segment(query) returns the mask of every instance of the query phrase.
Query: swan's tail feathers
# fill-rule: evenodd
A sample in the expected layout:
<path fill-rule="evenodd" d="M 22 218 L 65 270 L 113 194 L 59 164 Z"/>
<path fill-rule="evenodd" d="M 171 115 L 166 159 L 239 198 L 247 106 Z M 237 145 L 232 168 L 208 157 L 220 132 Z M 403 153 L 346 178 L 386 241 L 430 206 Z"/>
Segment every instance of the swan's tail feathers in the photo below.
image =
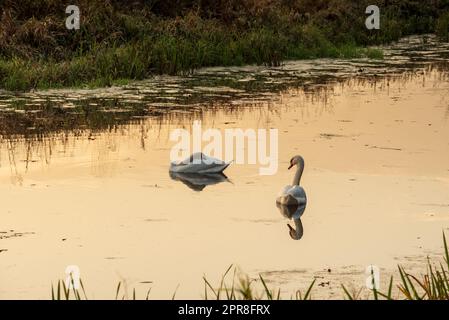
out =
<path fill-rule="evenodd" d="M 225 163 L 225 164 L 222 171 L 223 171 L 228 167 L 231 165 L 232 161 L 231 161 L 227 163 Z"/>

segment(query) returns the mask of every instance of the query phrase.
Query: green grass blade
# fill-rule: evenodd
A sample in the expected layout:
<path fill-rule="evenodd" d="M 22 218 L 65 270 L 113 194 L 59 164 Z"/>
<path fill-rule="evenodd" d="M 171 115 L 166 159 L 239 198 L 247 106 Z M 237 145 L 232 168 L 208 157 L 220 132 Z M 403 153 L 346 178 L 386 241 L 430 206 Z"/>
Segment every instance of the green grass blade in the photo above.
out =
<path fill-rule="evenodd" d="M 273 300 L 273 297 L 271 292 L 267 286 L 266 283 L 263 278 L 262 275 L 259 274 L 259 277 L 262 283 L 265 290 L 265 292 L 267 296 L 268 300 Z"/>
<path fill-rule="evenodd" d="M 121 284 L 121 280 L 118 284 L 116 291 L 116 293 L 115 300 L 117 300 L 119 295 Z"/>
<path fill-rule="evenodd" d="M 179 289 L 180 284 L 178 284 L 172 296 L 172 299 L 170 300 L 175 300 L 175 298 L 177 293 L 178 287 Z"/>
<path fill-rule="evenodd" d="M 316 281 L 316 279 L 314 279 L 308 288 L 304 296 L 304 300 L 308 300 L 309 296 L 311 293 L 311 291 Z"/>
<path fill-rule="evenodd" d="M 449 272 L 449 251 L 445 235 L 445 234 L 443 230 L 443 238 L 445 253 L 445 258 L 448 270 Z"/>
<path fill-rule="evenodd" d="M 217 294 L 212 286 L 209 282 L 204 276 L 203 279 L 205 283 L 207 286 L 208 287 L 211 289 L 216 298 L 218 298 L 218 294 Z"/>
<path fill-rule="evenodd" d="M 84 297 L 85 300 L 88 300 L 85 290 L 84 285 L 82 279 L 80 279 L 80 283 Z"/>
<path fill-rule="evenodd" d="M 352 296 L 343 284 L 341 285 L 344 291 L 344 292 L 349 300 L 354 300 L 354 298 Z"/>
<path fill-rule="evenodd" d="M 61 281 L 58 281 L 57 292 L 57 300 L 61 300 Z"/>
<path fill-rule="evenodd" d="M 52 300 L 55 300 L 55 296 L 53 284 L 51 284 L 51 292 Z"/>
<path fill-rule="evenodd" d="M 374 270 L 371 266 L 371 275 L 373 290 L 374 300 L 379 300 L 378 293 L 377 289 L 376 288 L 375 278 L 374 274 Z"/>
<path fill-rule="evenodd" d="M 398 268 L 400 275 L 402 283 L 402 286 L 399 286 L 399 288 L 403 294 L 404 294 L 407 299 L 412 300 L 412 295 L 408 286 L 408 283 L 406 279 L 405 272 L 400 265 Z"/>
<path fill-rule="evenodd" d="M 69 300 L 70 298 L 70 289 L 66 287 L 65 282 L 66 281 L 61 281 L 62 283 L 62 289 L 64 294 L 65 300 Z"/>
<path fill-rule="evenodd" d="M 387 298 L 388 300 L 392 300 L 392 296 L 393 282 L 393 276 L 391 276 L 390 279 L 388 291 Z"/>

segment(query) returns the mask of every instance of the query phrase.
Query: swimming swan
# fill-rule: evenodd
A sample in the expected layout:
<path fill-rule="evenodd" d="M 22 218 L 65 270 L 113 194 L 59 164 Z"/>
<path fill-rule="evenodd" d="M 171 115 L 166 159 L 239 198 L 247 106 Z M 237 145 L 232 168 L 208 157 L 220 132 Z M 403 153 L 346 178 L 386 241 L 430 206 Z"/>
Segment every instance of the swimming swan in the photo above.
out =
<path fill-rule="evenodd" d="M 306 194 L 303 188 L 299 186 L 302 175 L 304 168 L 304 160 L 301 156 L 297 155 L 290 160 L 290 164 L 289 169 L 296 165 L 297 169 L 293 181 L 293 185 L 288 185 L 283 188 L 279 196 L 277 197 L 276 202 L 281 205 L 294 206 L 304 206 L 304 210 L 307 203 L 307 199 Z"/>
<path fill-rule="evenodd" d="M 191 156 L 180 162 L 171 162 L 169 172 L 184 173 L 197 173 L 201 174 L 218 173 L 222 173 L 232 162 L 225 162 L 219 159 L 209 157 L 204 154 L 200 152 L 198 152 L 191 155 Z"/>

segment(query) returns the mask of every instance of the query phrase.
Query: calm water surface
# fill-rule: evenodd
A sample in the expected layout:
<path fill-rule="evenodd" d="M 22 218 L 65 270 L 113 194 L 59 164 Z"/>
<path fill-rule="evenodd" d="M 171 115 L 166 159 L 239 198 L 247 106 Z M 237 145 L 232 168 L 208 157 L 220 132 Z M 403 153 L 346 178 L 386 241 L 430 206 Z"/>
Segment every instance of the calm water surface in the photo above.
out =
<path fill-rule="evenodd" d="M 307 286 L 314 277 L 319 278 L 315 297 L 341 298 L 340 282 L 351 283 L 355 287 L 363 287 L 365 266 L 373 263 L 381 268 L 386 280 L 398 262 L 417 269 L 426 255 L 440 257 L 442 230 L 449 228 L 449 108 L 448 45 L 436 43 L 432 37 L 411 37 L 387 48 L 385 60 L 320 60 L 289 62 L 281 68 L 254 67 L 205 69 L 187 77 L 159 77 L 123 87 L 91 90 L 54 90 L 18 95 L 3 93 L 0 98 L 0 299 L 50 298 L 50 284 L 63 278 L 66 265 L 78 265 L 90 298 L 114 298 L 117 281 L 123 280 L 143 295 L 150 286 L 152 298 L 170 298 L 178 284 L 177 298 L 202 298 L 204 274 L 214 282 L 233 263 L 252 276 L 262 272 L 273 287 L 281 286 L 286 295 Z M 214 184 L 186 178 L 172 179 L 168 172 L 171 130 L 178 128 L 191 130 L 193 120 L 201 120 L 203 128 L 279 129 L 279 170 L 274 176 L 259 176 L 259 165 L 232 165 L 226 172 L 228 179 Z M 276 209 L 275 198 L 280 189 L 291 182 L 294 173 L 287 170 L 289 159 L 296 154 L 304 155 L 306 168 L 301 182 L 308 195 L 308 207 L 300 220 L 305 234 L 298 242 L 289 237 L 287 223 L 293 223 Z"/>

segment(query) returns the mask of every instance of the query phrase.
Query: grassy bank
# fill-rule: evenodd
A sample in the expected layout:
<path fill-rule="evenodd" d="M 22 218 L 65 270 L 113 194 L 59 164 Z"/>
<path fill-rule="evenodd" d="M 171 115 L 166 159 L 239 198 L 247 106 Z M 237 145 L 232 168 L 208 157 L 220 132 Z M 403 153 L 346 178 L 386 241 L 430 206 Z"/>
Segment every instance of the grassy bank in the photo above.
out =
<path fill-rule="evenodd" d="M 449 300 L 449 250 L 445 234 L 443 233 L 444 256 L 442 261 L 428 261 L 426 266 L 427 272 L 421 275 L 411 274 L 402 266 L 398 266 L 399 281 L 395 281 L 392 275 L 388 287 L 370 290 L 372 294 L 371 299 L 378 300 L 384 299 L 389 300 Z M 218 284 L 213 284 L 205 277 L 203 278 L 204 284 L 204 299 L 223 300 L 278 300 L 282 299 L 299 300 L 305 300 L 312 299 L 316 279 L 312 281 L 304 291 L 298 290 L 290 296 L 282 296 L 280 288 L 271 288 L 261 273 L 257 279 L 251 279 L 231 265 L 222 276 Z M 79 289 L 69 288 L 64 281 L 59 280 L 56 285 L 51 287 L 51 300 L 88 300 L 84 285 L 81 280 Z M 115 300 L 140 299 L 150 299 L 151 289 L 146 292 L 144 296 L 139 296 L 133 288 L 132 293 L 128 292 L 126 282 L 119 282 L 116 289 Z M 342 297 L 351 300 L 361 300 L 361 289 L 357 292 L 350 291 L 342 283 Z M 175 299 L 176 295 L 176 289 L 170 298 Z M 72 278 L 72 288 L 74 282 Z"/>
<path fill-rule="evenodd" d="M 367 1 L 334 0 L 328 1 L 294 0 L 194 0 L 136 1 L 126 6 L 118 1 L 81 0 L 76 2 L 81 11 L 80 30 L 67 30 L 65 26 L 65 8 L 67 3 L 61 0 L 25 1 L 0 0 L 0 88 L 11 90 L 89 85 L 94 86 L 105 86 L 131 79 L 142 79 L 155 74 L 176 74 L 188 72 L 200 67 L 252 64 L 278 65 L 285 59 L 303 59 L 320 57 L 343 58 L 363 57 L 382 58 L 380 50 L 365 48 L 370 45 L 390 42 L 408 34 L 436 32 L 447 41 L 449 21 L 449 1 L 437 0 L 426 2 L 403 0 Z M 381 30 L 367 30 L 365 26 L 365 7 L 375 3 L 381 7 Z"/>

